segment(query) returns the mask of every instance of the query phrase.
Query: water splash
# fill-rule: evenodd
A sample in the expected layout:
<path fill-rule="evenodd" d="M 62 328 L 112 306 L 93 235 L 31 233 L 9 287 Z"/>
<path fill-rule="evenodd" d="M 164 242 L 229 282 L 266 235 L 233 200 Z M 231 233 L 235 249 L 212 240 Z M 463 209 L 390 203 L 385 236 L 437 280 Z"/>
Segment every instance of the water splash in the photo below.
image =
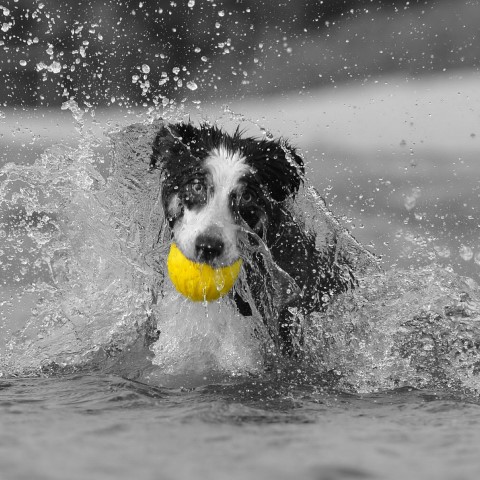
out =
<path fill-rule="evenodd" d="M 334 372 L 346 388 L 362 392 L 406 386 L 438 388 L 442 387 L 459 391 L 478 392 L 480 387 L 479 371 L 480 363 L 480 288 L 473 280 L 460 277 L 447 269 L 432 265 L 421 269 L 413 270 L 393 270 L 361 278 L 357 289 L 339 298 L 324 315 L 311 319 L 308 325 L 308 342 L 313 342 L 314 348 L 309 344 L 309 350 L 318 352 L 308 360 L 328 371 Z"/>
<path fill-rule="evenodd" d="M 195 384 L 224 375 L 265 375 L 283 366 L 268 328 L 289 294 L 296 295 L 295 283 L 270 257 L 268 249 L 259 238 L 250 238 L 245 260 L 251 261 L 252 248 L 262 255 L 268 267 L 270 289 L 262 313 L 255 309 L 244 278 L 237 285 L 242 297 L 252 304 L 252 316 L 244 317 L 237 312 L 230 297 L 205 305 L 181 301 L 164 273 L 169 244 L 161 204 L 161 185 L 158 171 L 149 169 L 151 145 L 161 121 L 155 119 L 110 133 L 112 156 L 101 158 L 111 165 L 108 173 L 101 175 L 95 146 L 99 142 L 85 124 L 83 111 L 71 100 L 63 105 L 73 113 L 80 141 L 77 148 L 52 147 L 31 166 L 8 164 L 0 172 L 0 233 L 1 267 L 6 276 L 2 290 L 3 317 L 0 322 L 6 343 L 0 347 L 0 370 L 6 375 L 70 368 L 96 368 L 163 385 Z M 314 188 L 307 185 L 292 207 L 307 231 L 315 231 L 319 250 L 334 242 L 358 273 L 358 288 L 337 297 L 325 312 L 305 314 L 291 310 L 304 333 L 301 358 L 296 360 L 297 381 L 327 376 L 334 378 L 338 387 L 364 392 L 407 385 L 413 386 L 478 391 L 480 320 L 480 290 L 474 282 L 460 277 L 450 270 L 433 265 L 418 270 L 380 272 L 377 259 L 363 248 L 337 221 Z M 12 313 L 16 302 L 31 306 L 22 317 Z"/>
<path fill-rule="evenodd" d="M 77 149 L 56 147 L 48 151 L 32 166 L 8 165 L 2 170 L 2 189 L 0 198 L 5 209 L 20 212 L 16 222 L 24 228 L 24 238 L 19 235 L 15 224 L 7 239 L 14 250 L 28 241 L 32 260 L 26 260 L 34 281 L 29 287 L 38 297 L 38 302 L 25 324 L 11 339 L 8 345 L 9 356 L 3 361 L 12 369 L 23 371 L 42 368 L 53 362 L 62 365 L 75 365 L 88 361 L 89 357 L 100 349 L 109 352 L 131 343 L 138 335 L 137 331 L 148 319 L 148 306 L 151 302 L 152 293 L 147 287 L 162 281 L 162 277 L 143 256 L 143 251 L 154 249 L 163 218 L 159 218 L 158 191 L 158 178 L 153 174 L 141 179 L 149 188 L 137 191 L 131 190 L 140 180 L 141 165 L 148 171 L 148 154 L 139 148 L 136 164 L 121 166 L 105 181 L 93 164 L 92 144 L 84 143 Z M 141 164 L 142 153 L 147 163 Z M 128 139 L 133 143 L 135 138 L 132 134 Z"/>
<path fill-rule="evenodd" d="M 227 298 L 217 302 L 195 303 L 184 299 L 166 283 L 162 302 L 153 309 L 158 320 L 157 327 L 160 332 L 159 338 L 151 347 L 154 357 L 151 363 L 160 368 L 148 370 L 143 376 L 144 380 L 165 386 L 183 384 L 205 384 L 206 380 L 221 374 L 229 378 L 239 375 L 259 375 L 264 371 L 266 358 L 273 347 L 268 341 L 268 334 L 260 317 L 256 315 L 245 317 L 239 314 L 232 300 Z"/>

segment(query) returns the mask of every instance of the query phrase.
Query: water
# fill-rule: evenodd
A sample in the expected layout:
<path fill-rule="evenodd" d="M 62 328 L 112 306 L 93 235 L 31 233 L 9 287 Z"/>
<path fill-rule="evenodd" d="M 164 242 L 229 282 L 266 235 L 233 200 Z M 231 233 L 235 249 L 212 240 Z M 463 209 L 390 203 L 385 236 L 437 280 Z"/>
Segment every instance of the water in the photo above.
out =
<path fill-rule="evenodd" d="M 143 478 L 246 478 L 285 479 L 294 477 L 316 480 L 363 478 L 402 479 L 412 475 L 416 478 L 460 479 L 475 478 L 478 471 L 478 424 L 480 412 L 478 405 L 462 399 L 426 390 L 403 389 L 362 396 L 336 392 L 324 392 L 290 383 L 280 384 L 253 382 L 227 386 L 207 386 L 190 391 L 159 389 L 106 374 L 68 376 L 64 378 L 15 379 L 1 381 L 0 459 L 3 478 L 63 479 L 68 471 L 68 478 Z"/>
<path fill-rule="evenodd" d="M 294 475 L 315 479 L 382 478 L 471 478 L 478 469 L 478 366 L 480 294 L 477 283 L 436 262 L 434 250 L 418 241 L 416 253 L 423 261 L 414 268 L 378 268 L 376 260 L 330 216 L 311 185 L 307 184 L 296 207 L 305 217 L 306 226 L 319 232 L 337 231 L 344 251 L 356 259 L 360 273 L 358 289 L 339 297 L 325 313 L 299 319 L 305 331 L 304 360 L 281 361 L 260 319 L 239 317 L 227 300 L 207 306 L 183 303 L 179 311 L 177 297 L 165 276 L 164 261 L 168 247 L 162 227 L 158 173 L 148 171 L 150 144 L 159 120 L 151 115 L 134 127 L 108 126 L 107 144 L 89 126 L 84 112 L 72 101 L 63 106 L 72 113 L 77 131 L 71 146 L 65 142 L 44 151 L 32 164 L 7 164 L 0 173 L 2 264 L 0 339 L 0 445 L 1 478 L 64 478 L 67 470 L 70 478 L 189 478 L 195 476 L 210 478 L 290 478 Z"/>

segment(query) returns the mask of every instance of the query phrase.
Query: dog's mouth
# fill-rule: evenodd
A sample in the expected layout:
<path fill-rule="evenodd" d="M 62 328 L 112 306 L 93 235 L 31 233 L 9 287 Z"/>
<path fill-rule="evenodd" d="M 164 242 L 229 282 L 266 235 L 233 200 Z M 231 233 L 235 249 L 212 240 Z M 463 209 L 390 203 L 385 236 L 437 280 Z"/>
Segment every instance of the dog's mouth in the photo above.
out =
<path fill-rule="evenodd" d="M 210 260 L 198 259 L 200 258 L 190 259 L 196 264 L 208 266 L 214 269 L 219 269 L 226 268 L 230 267 L 243 258 L 241 256 L 237 256 L 227 259 L 229 260 L 222 260 L 216 259 Z"/>
<path fill-rule="evenodd" d="M 230 254 L 228 255 L 224 252 L 222 253 L 216 243 L 205 242 L 201 248 L 195 248 L 193 254 L 189 252 L 180 245 L 173 238 L 172 242 L 188 260 L 196 264 L 202 265 L 206 265 L 215 269 L 230 267 L 243 257 L 239 254 Z"/>

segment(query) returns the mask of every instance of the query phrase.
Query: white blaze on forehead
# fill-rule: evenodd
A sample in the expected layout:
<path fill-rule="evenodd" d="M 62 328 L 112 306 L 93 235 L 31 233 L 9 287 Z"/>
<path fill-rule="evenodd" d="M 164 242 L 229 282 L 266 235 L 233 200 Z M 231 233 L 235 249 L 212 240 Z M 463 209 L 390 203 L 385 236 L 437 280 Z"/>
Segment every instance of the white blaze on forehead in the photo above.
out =
<path fill-rule="evenodd" d="M 249 172 L 250 169 L 240 151 L 232 152 L 223 147 L 211 151 L 210 155 L 205 159 L 205 167 L 211 178 L 213 194 L 208 198 L 207 203 L 199 208 L 185 209 L 181 220 L 175 227 L 174 232 L 176 243 L 185 255 L 196 262 L 196 242 L 198 235 L 203 234 L 219 236 L 224 244 L 223 254 L 215 261 L 219 266 L 230 265 L 239 258 L 237 243 L 238 228 L 233 217 L 229 200 L 231 192 L 236 189 L 242 176 Z"/>
<path fill-rule="evenodd" d="M 205 163 L 206 167 L 212 176 L 214 191 L 218 193 L 221 191 L 227 193 L 231 192 L 238 184 L 241 177 L 250 171 L 245 158 L 239 151 L 232 152 L 223 147 L 220 147 L 212 151 Z"/>

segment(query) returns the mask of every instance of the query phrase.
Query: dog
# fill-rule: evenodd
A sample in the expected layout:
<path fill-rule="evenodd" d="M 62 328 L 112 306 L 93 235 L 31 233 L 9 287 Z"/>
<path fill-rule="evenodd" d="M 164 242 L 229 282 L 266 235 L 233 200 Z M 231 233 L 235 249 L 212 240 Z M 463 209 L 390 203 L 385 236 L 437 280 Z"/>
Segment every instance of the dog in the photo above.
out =
<path fill-rule="evenodd" d="M 244 259 L 245 276 L 251 300 L 237 287 L 232 294 L 237 309 L 244 316 L 251 316 L 255 308 L 262 316 L 270 334 L 285 356 L 300 356 L 302 344 L 302 330 L 298 314 L 307 315 L 312 312 L 322 312 L 333 297 L 356 286 L 352 264 L 338 255 L 335 235 L 322 250 L 316 246 L 315 232 L 309 232 L 293 212 L 291 207 L 304 180 L 305 170 L 303 159 L 285 139 L 260 139 L 243 135 L 239 128 L 232 134 L 206 123 L 196 126 L 190 122 L 161 125 L 153 143 L 150 164 L 150 169 L 161 169 L 162 203 L 171 237 L 185 256 L 193 261 L 208 264 L 216 268 L 232 264 L 240 257 Z M 272 264 L 283 280 L 288 279 L 290 295 L 282 295 L 285 301 L 267 302 L 278 285 L 272 285 Z"/>

